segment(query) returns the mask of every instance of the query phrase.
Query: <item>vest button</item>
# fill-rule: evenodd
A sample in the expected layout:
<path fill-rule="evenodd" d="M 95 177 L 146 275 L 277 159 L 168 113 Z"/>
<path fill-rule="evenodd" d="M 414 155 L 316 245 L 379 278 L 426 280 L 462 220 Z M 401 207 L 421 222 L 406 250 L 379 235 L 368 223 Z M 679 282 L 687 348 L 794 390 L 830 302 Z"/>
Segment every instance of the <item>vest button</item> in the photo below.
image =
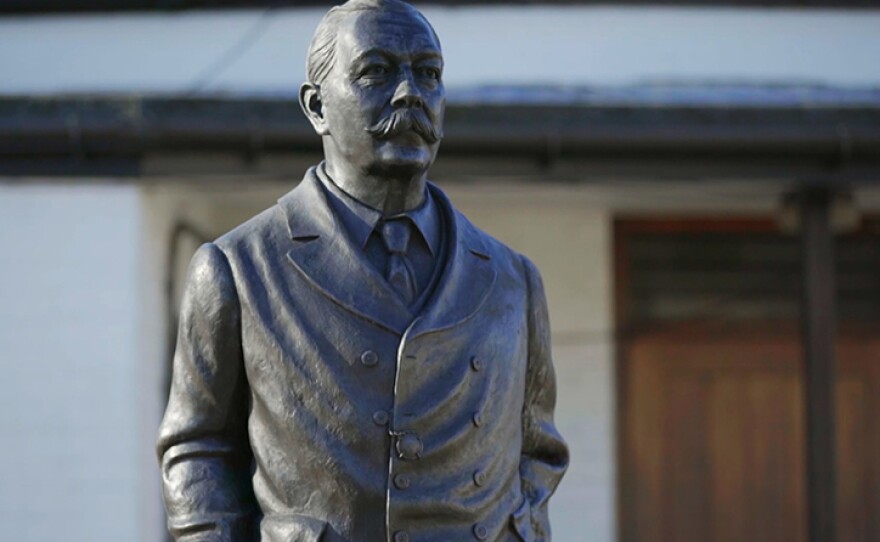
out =
<path fill-rule="evenodd" d="M 487 479 L 485 472 L 481 470 L 476 470 L 473 475 L 473 479 L 476 486 L 481 487 L 486 483 Z"/>
<path fill-rule="evenodd" d="M 478 523 L 473 526 L 473 534 L 477 540 L 486 540 L 488 537 L 488 530 L 483 524 Z"/>
<path fill-rule="evenodd" d="M 403 490 L 409 488 L 410 484 L 410 479 L 407 475 L 403 474 L 399 474 L 394 477 L 394 483 L 397 488 Z"/>
<path fill-rule="evenodd" d="M 409 542 L 410 539 L 408 533 L 405 531 L 398 531 L 394 534 L 393 538 L 394 542 Z"/>
<path fill-rule="evenodd" d="M 481 413 L 476 411 L 473 415 L 472 419 L 473 423 L 476 427 L 480 427 L 483 423 L 483 417 Z"/>
<path fill-rule="evenodd" d="M 475 356 L 471 358 L 471 366 L 474 371 L 481 371 L 484 366 L 484 362 L 479 358 Z"/>
<path fill-rule="evenodd" d="M 377 353 L 371 350 L 368 350 L 362 353 L 360 360 L 363 365 L 367 367 L 372 367 L 378 364 L 379 359 Z"/>
<path fill-rule="evenodd" d="M 382 410 L 377 410 L 372 416 L 374 423 L 379 426 L 384 426 L 388 424 L 389 420 L 389 415 L 386 411 Z"/>
<path fill-rule="evenodd" d="M 400 458 L 406 460 L 412 460 L 419 459 L 423 450 L 423 444 L 420 438 L 415 433 L 406 433 L 399 436 L 396 443 L 396 448 Z"/>

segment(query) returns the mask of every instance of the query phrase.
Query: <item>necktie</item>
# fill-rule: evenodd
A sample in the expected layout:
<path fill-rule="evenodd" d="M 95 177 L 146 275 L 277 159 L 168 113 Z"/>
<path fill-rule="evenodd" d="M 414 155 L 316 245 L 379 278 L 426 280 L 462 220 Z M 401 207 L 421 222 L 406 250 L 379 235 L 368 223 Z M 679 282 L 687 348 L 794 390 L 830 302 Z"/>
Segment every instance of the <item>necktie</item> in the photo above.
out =
<path fill-rule="evenodd" d="M 382 237 L 389 254 L 386 275 L 387 280 L 394 290 L 399 294 L 406 305 L 412 304 L 416 297 L 416 290 L 414 274 L 409 262 L 407 261 L 406 254 L 410 236 L 410 226 L 405 217 L 386 221 L 382 224 Z"/>

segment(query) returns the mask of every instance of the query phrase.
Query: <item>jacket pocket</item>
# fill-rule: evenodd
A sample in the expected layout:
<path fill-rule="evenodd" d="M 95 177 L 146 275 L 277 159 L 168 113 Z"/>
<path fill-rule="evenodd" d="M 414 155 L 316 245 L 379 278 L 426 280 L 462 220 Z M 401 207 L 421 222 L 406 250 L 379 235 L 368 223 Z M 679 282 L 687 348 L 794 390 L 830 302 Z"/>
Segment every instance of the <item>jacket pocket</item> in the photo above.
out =
<path fill-rule="evenodd" d="M 260 528 L 262 542 L 322 542 L 327 528 L 327 522 L 301 515 L 284 515 L 263 518 Z"/>
<path fill-rule="evenodd" d="M 529 502 L 524 498 L 519 507 L 511 514 L 510 521 L 513 529 L 523 542 L 532 542 L 534 538 L 531 523 L 531 512 Z"/>

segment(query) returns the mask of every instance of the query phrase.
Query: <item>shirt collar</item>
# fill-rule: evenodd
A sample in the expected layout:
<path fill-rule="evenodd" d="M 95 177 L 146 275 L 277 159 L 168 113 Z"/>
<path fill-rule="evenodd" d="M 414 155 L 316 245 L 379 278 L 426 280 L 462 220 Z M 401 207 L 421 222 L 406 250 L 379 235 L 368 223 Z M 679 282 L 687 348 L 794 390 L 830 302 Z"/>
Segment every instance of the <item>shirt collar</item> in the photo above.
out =
<path fill-rule="evenodd" d="M 381 211 L 371 207 L 356 199 L 338 187 L 325 171 L 324 161 L 316 168 L 317 176 L 326 190 L 334 210 L 340 218 L 353 241 L 361 248 L 365 248 L 370 236 L 382 218 L 395 218 L 405 216 L 413 222 L 432 255 L 436 255 L 440 239 L 439 216 L 429 190 L 425 189 L 425 196 L 421 205 L 415 209 L 405 212 L 385 217 Z"/>

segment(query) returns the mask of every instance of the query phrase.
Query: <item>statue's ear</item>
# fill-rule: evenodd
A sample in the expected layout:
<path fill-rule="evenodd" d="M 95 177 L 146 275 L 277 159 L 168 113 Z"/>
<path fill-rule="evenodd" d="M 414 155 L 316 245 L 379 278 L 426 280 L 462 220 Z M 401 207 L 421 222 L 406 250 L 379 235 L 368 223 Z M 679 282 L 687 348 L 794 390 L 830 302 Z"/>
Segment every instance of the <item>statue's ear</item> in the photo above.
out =
<path fill-rule="evenodd" d="M 301 108 L 318 134 L 323 136 L 329 134 L 323 110 L 323 104 L 320 95 L 320 87 L 310 82 L 305 82 L 300 89 L 299 100 Z"/>

